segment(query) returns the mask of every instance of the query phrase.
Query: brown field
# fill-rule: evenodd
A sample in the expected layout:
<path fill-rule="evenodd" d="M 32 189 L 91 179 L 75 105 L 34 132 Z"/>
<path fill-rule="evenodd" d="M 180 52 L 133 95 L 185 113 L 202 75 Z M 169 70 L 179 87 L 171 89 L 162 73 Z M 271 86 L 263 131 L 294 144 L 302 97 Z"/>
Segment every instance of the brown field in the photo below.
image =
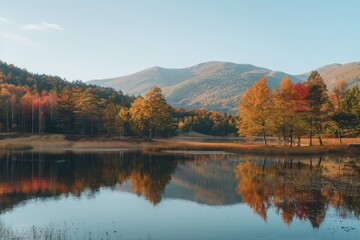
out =
<path fill-rule="evenodd" d="M 9 135 L 0 137 L 0 149 L 5 150 L 21 150 L 48 151 L 64 151 L 68 150 L 75 151 L 97 151 L 126 150 L 134 150 L 141 149 L 147 151 L 158 152 L 164 150 L 186 150 L 209 151 L 223 151 L 235 153 L 254 154 L 285 155 L 301 155 L 346 153 L 359 154 L 358 149 L 349 148 L 347 144 L 352 143 L 360 143 L 360 138 L 349 138 L 343 139 L 343 144 L 340 145 L 338 139 L 333 139 L 327 138 L 323 140 L 325 146 L 319 146 L 316 139 L 312 142 L 316 145 L 311 147 L 307 146 L 309 139 L 302 139 L 302 147 L 295 147 L 283 146 L 275 141 L 271 141 L 267 147 L 260 142 L 204 142 L 194 141 L 190 138 L 186 139 L 177 138 L 165 139 L 155 139 L 152 141 L 147 141 L 130 138 L 126 139 L 121 139 L 113 137 L 101 137 L 93 138 L 77 136 L 69 136 L 58 134 L 46 134 L 44 135 Z"/>

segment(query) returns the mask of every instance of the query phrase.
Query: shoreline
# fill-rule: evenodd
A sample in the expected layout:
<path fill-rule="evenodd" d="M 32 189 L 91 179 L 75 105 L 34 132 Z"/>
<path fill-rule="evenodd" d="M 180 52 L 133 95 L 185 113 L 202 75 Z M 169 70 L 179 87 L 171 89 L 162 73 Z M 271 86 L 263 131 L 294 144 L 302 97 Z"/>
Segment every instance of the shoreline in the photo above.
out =
<path fill-rule="evenodd" d="M 121 139 L 113 137 L 98 137 L 78 136 L 58 134 L 46 134 L 42 135 L 34 134 L 14 134 L 10 135 L 0 135 L 0 150 L 7 151 L 93 151 L 100 152 L 120 150 L 126 151 L 141 150 L 156 152 L 173 150 L 186 151 L 222 151 L 232 153 L 239 153 L 255 155 L 280 155 L 295 156 L 308 155 L 337 154 L 355 156 L 360 154 L 360 145 L 352 146 L 350 145 L 359 143 L 359 138 L 351 139 L 345 139 L 342 145 L 333 143 L 322 146 L 317 145 L 309 147 L 310 146 L 283 146 L 277 143 L 273 142 L 266 146 L 259 142 L 214 142 L 196 141 L 196 138 L 182 138 L 154 139 L 150 141 L 132 138 Z M 332 142 L 325 139 L 324 142 Z"/>

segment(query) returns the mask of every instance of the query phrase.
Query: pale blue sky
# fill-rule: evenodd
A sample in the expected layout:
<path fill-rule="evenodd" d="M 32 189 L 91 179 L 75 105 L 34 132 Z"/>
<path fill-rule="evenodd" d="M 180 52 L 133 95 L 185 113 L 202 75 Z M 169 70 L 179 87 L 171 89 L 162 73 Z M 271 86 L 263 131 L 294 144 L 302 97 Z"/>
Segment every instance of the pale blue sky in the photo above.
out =
<path fill-rule="evenodd" d="M 246 1 L 236 0 L 206 0 L 110 1 L 32 0 L 34 1 L 0 0 L 0 60 L 26 68 L 32 72 L 56 75 L 72 80 L 79 79 L 84 81 L 93 79 L 114 77 L 128 74 L 154 66 L 173 68 L 187 67 L 199 63 L 213 60 L 246 63 L 294 74 L 305 72 L 323 65 L 334 63 L 345 63 L 360 60 L 360 1 L 306 0 L 299 1 L 265 0 L 251 0 Z"/>

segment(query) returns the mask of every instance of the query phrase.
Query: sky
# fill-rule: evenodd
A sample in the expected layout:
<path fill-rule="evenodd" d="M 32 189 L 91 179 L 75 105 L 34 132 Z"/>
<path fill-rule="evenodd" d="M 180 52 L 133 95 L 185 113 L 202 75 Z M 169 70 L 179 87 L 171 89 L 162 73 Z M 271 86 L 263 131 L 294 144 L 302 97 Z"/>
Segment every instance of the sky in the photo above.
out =
<path fill-rule="evenodd" d="M 131 0 L 127 1 L 115 0 L 98 1 L 94 0 L 33 0 L 29 1 L 11 0 L 0 0 L 0 60 L 26 69 L 31 72 L 55 75 L 65 78 L 70 81 L 77 80 L 87 81 L 127 75 L 154 66 L 170 68 L 182 68 L 209 61 L 225 61 L 250 64 L 293 74 L 300 74 L 325 65 L 335 63 L 346 63 L 360 60 L 360 1 L 356 0 L 337 1 L 333 0 L 246 0 Z"/>

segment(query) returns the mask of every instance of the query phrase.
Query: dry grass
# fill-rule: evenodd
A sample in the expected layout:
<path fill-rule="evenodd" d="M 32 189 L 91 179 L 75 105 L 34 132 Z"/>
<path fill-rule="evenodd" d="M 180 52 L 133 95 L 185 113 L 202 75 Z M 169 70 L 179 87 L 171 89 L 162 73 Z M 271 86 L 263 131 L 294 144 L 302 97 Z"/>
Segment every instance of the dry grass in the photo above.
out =
<path fill-rule="evenodd" d="M 145 141 L 129 139 L 127 140 L 122 140 L 114 138 L 103 138 L 105 137 L 97 138 L 80 137 L 76 138 L 72 137 L 69 139 L 77 139 L 75 140 L 68 140 L 67 136 L 59 134 L 46 134 L 44 135 L 20 135 L 8 137 L 4 138 L 0 140 L 0 149 L 5 150 L 27 150 L 32 149 L 35 151 L 56 151 L 54 152 L 69 150 L 81 150 L 90 151 L 118 149 L 141 149 L 146 142 Z"/>
<path fill-rule="evenodd" d="M 339 145 L 340 143 L 339 139 L 337 138 L 324 138 L 323 140 L 323 144 L 326 145 Z M 352 144 L 356 143 L 360 144 L 360 137 L 356 137 L 358 138 L 343 138 L 342 141 L 343 144 Z M 307 138 L 303 139 L 301 141 L 303 145 L 309 145 L 309 139 Z M 319 140 L 314 138 L 313 141 L 313 145 L 320 145 L 319 142 Z"/>
<path fill-rule="evenodd" d="M 323 139 L 325 146 L 319 146 L 317 140 L 312 141 L 315 146 L 307 147 L 309 139 L 302 139 L 302 147 L 286 147 L 280 145 L 274 141 L 269 142 L 269 146 L 265 146 L 260 142 L 201 142 L 190 139 L 181 139 L 177 138 L 167 139 L 156 139 L 152 141 L 147 141 L 132 139 L 122 139 L 103 137 L 96 138 L 80 137 L 74 137 L 68 138 L 67 136 L 58 134 L 49 134 L 45 135 L 32 135 L 24 136 L 22 135 L 7 137 L 0 140 L 0 150 L 27 150 L 32 149 L 35 151 L 48 151 L 55 152 L 72 150 L 77 151 L 101 151 L 124 150 L 141 150 L 154 152 L 158 152 L 162 150 L 186 150 L 209 151 L 223 151 L 236 153 L 253 154 L 284 155 L 307 155 L 341 153 L 339 154 L 349 153 L 356 154 L 359 152 L 355 149 L 349 150 L 348 143 L 360 143 L 360 138 L 349 138 L 343 139 L 343 145 L 338 144 L 338 139 Z"/>
<path fill-rule="evenodd" d="M 347 145 L 338 145 L 318 146 L 306 147 L 308 146 L 296 147 L 281 146 L 273 144 L 266 146 L 262 145 L 258 143 L 211 143 L 205 142 L 183 141 L 169 140 L 171 141 L 157 140 L 154 144 L 145 146 L 145 149 L 153 151 L 170 150 L 193 150 L 224 151 L 236 153 L 253 154 L 283 155 L 306 155 L 327 154 L 346 153 Z"/>

